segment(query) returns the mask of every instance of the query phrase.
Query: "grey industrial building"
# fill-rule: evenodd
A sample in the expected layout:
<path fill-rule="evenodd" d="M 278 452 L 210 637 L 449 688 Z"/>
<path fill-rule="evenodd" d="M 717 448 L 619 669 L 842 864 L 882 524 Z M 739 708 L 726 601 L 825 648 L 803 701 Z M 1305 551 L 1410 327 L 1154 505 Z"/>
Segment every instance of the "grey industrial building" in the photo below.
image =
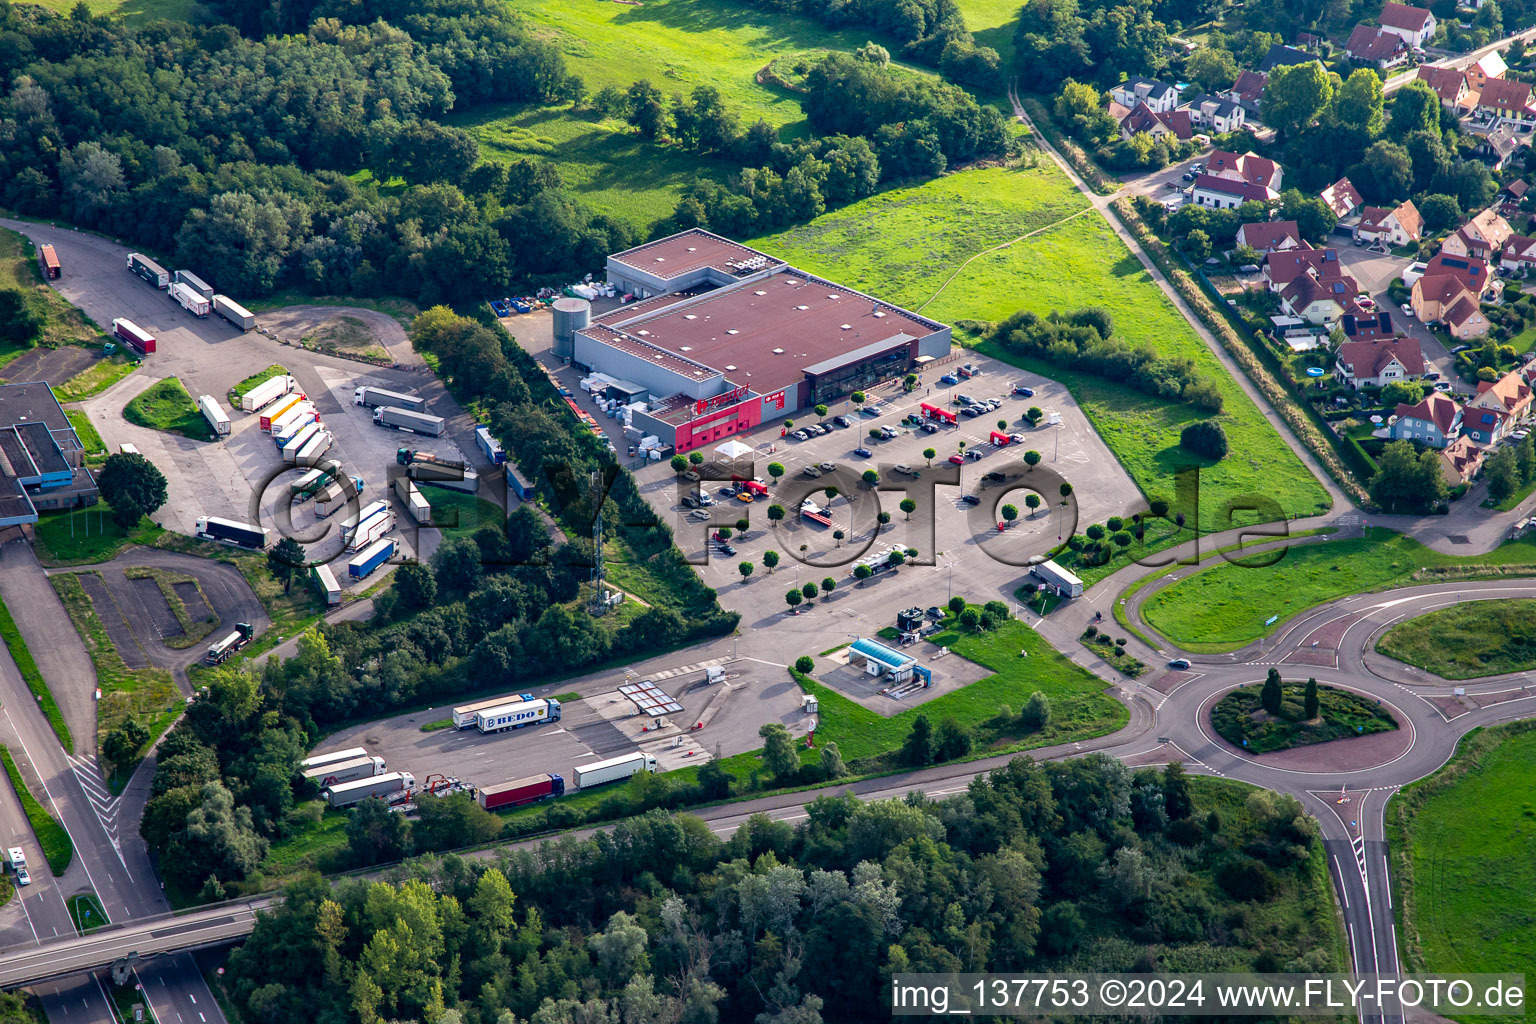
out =
<path fill-rule="evenodd" d="M 36 523 L 39 512 L 96 504 L 99 495 L 95 480 L 83 463 L 84 447 L 47 382 L 31 382 L 0 385 L 0 527 Z"/>
<path fill-rule="evenodd" d="M 577 365 L 612 377 L 631 390 L 631 424 L 684 452 L 754 428 L 760 424 L 901 377 L 949 354 L 952 341 L 950 327 L 797 269 L 784 261 L 700 229 L 693 229 L 607 257 L 607 280 L 634 300 L 605 313 L 590 317 L 580 301 L 556 306 L 556 351 Z"/>

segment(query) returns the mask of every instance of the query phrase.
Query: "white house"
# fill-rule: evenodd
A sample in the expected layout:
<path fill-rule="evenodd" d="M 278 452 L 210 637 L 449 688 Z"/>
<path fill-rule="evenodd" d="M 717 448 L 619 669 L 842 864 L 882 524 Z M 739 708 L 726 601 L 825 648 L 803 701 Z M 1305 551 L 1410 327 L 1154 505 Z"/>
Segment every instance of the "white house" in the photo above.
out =
<path fill-rule="evenodd" d="M 1115 101 L 1121 104 L 1128 110 L 1134 110 L 1138 104 L 1144 103 L 1155 113 L 1167 113 L 1175 109 L 1178 104 L 1178 90 L 1172 86 L 1155 80 L 1133 75 L 1128 80 L 1113 87 L 1110 94 Z"/>
<path fill-rule="evenodd" d="M 1435 34 L 1437 22 L 1430 10 L 1388 1 L 1383 7 L 1378 19 L 1382 28 L 1399 36 L 1411 47 L 1421 49 Z"/>

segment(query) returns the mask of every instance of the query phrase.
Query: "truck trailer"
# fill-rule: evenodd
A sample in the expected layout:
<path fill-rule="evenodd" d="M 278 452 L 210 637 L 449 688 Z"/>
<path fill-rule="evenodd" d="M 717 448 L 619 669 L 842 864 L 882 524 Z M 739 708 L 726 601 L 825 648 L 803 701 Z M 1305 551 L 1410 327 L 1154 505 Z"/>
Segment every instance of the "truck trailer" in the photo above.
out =
<path fill-rule="evenodd" d="M 475 440 L 492 465 L 500 465 L 506 463 L 506 454 L 499 441 L 492 436 L 488 427 L 484 426 L 477 426 L 475 430 Z"/>
<path fill-rule="evenodd" d="M 332 461 L 309 470 L 290 484 L 290 495 L 294 498 L 305 499 L 312 496 L 332 481 L 339 472 L 339 464 Z"/>
<path fill-rule="evenodd" d="M 395 802 L 409 796 L 415 789 L 415 779 L 410 773 L 393 772 L 372 777 L 325 787 L 322 793 L 330 806 L 336 808 L 350 806 L 372 797 L 378 797 L 388 802 Z"/>
<path fill-rule="evenodd" d="M 372 517 L 380 512 L 390 510 L 387 500 L 379 499 L 360 509 L 357 514 L 347 517 L 340 525 L 341 536 L 344 542 L 349 543 L 359 524 L 367 521 Z"/>
<path fill-rule="evenodd" d="M 298 455 L 312 439 L 322 431 L 323 427 L 317 420 L 306 425 L 285 442 L 278 441 L 284 462 L 291 465 L 296 464 Z"/>
<path fill-rule="evenodd" d="M 269 404 L 287 395 L 294 390 L 296 383 L 292 376 L 281 374 L 257 384 L 240 396 L 239 406 L 242 411 L 251 412 L 262 409 Z"/>
<path fill-rule="evenodd" d="M 38 247 L 39 260 L 44 278 L 50 280 L 55 280 L 62 277 L 62 269 L 53 245 L 49 244 L 44 244 Z"/>
<path fill-rule="evenodd" d="M 391 558 L 396 553 L 396 541 L 392 538 L 384 538 L 377 541 L 355 556 L 348 564 L 348 571 L 350 579 L 359 580 L 365 578 Z"/>
<path fill-rule="evenodd" d="M 213 288 L 191 272 L 186 270 L 176 270 L 173 275 L 173 283 L 183 285 L 190 289 L 204 299 L 211 301 L 214 294 Z"/>
<path fill-rule="evenodd" d="M 1052 560 L 1046 560 L 1031 566 L 1031 572 L 1057 591 L 1060 596 L 1073 598 L 1083 596 L 1084 584 L 1079 578 Z"/>
<path fill-rule="evenodd" d="M 657 768 L 655 759 L 652 755 L 638 751 L 634 753 L 575 767 L 573 771 L 574 782 L 578 789 L 584 789 L 632 777 L 642 771 L 655 772 Z"/>
<path fill-rule="evenodd" d="M 304 401 L 296 404 L 281 416 L 273 421 L 271 433 L 275 445 L 280 448 L 293 438 L 306 427 L 320 422 L 319 416 L 311 402 Z"/>
<path fill-rule="evenodd" d="M 139 356 L 143 357 L 156 352 L 157 342 L 153 336 L 128 319 L 120 318 L 112 320 L 112 333 Z"/>
<path fill-rule="evenodd" d="M 361 746 L 314 755 L 300 762 L 299 769 L 303 772 L 326 765 L 354 759 L 368 755 L 368 751 Z"/>
<path fill-rule="evenodd" d="M 129 253 L 126 260 L 127 269 L 147 282 L 162 290 L 167 289 L 171 282 L 171 275 L 167 271 L 144 255 L 137 253 Z"/>
<path fill-rule="evenodd" d="M 320 564 L 312 567 L 311 571 L 312 579 L 317 590 L 323 597 L 328 608 L 340 605 L 342 595 L 340 587 L 331 569 L 326 565 Z"/>
<path fill-rule="evenodd" d="M 201 318 L 206 318 L 211 310 L 211 302 L 194 288 L 187 284 L 178 281 L 172 283 L 168 291 L 169 297 L 195 316 Z"/>
<path fill-rule="evenodd" d="M 334 443 L 333 434 L 323 429 L 313 435 L 308 442 L 297 453 L 294 458 L 294 464 L 299 465 L 315 465 L 330 449 Z M 287 449 L 285 445 L 285 459 L 287 454 Z"/>
<path fill-rule="evenodd" d="M 495 810 L 514 807 L 542 800 L 553 799 L 563 795 L 565 787 L 563 776 L 546 773 L 514 781 L 483 787 L 478 790 L 476 797 L 481 807 L 487 810 Z"/>
<path fill-rule="evenodd" d="M 217 399 L 210 395 L 200 395 L 197 400 L 198 408 L 216 436 L 221 437 L 229 435 L 231 428 L 231 423 L 229 418 L 222 409 Z"/>
<path fill-rule="evenodd" d="M 441 436 L 446 428 L 446 421 L 441 417 L 391 406 L 382 406 L 374 409 L 373 422 L 378 425 L 429 436 Z"/>
<path fill-rule="evenodd" d="M 395 481 L 395 492 L 413 521 L 422 526 L 432 526 L 432 511 L 430 503 L 425 498 L 412 480 L 406 477 L 397 477 Z"/>
<path fill-rule="evenodd" d="M 301 402 L 307 401 L 305 395 L 300 391 L 294 390 L 263 407 L 258 414 L 260 418 L 259 425 L 261 430 L 270 432 L 274 423 L 278 422 L 284 414 Z"/>
<path fill-rule="evenodd" d="M 546 698 L 538 698 L 531 700 L 520 700 L 516 702 L 482 710 L 476 713 L 476 728 L 483 734 L 495 733 L 548 721 L 559 721 L 561 717 L 561 706 L 558 701 Z"/>
<path fill-rule="evenodd" d="M 465 729 L 476 725 L 478 713 L 485 710 L 501 707 L 522 701 L 530 701 L 534 699 L 531 693 L 506 695 L 452 708 L 452 719 L 455 729 Z"/>
<path fill-rule="evenodd" d="M 424 412 L 426 408 L 426 400 L 420 397 L 394 392 L 371 386 L 358 386 L 354 392 L 354 405 L 371 408 L 381 406 L 389 406 L 415 412 Z"/>
<path fill-rule="evenodd" d="M 257 550 L 263 550 L 269 546 L 269 529 L 216 517 L 201 517 L 196 521 L 195 534 L 200 538 L 222 542 Z"/>
<path fill-rule="evenodd" d="M 322 787 L 327 787 L 383 775 L 387 772 L 386 761 L 381 757 L 365 755 L 304 770 L 302 773 L 305 780 L 313 782 Z"/>
<path fill-rule="evenodd" d="M 253 627 L 247 623 L 238 623 L 235 630 L 210 646 L 203 661 L 208 665 L 218 665 L 224 662 L 250 642 L 254 635 Z"/>
<path fill-rule="evenodd" d="M 376 543 L 395 527 L 395 515 L 386 502 L 380 502 L 383 508 L 369 517 L 361 520 L 347 540 L 347 552 L 357 552 Z"/>
<path fill-rule="evenodd" d="M 362 494 L 364 483 L 361 477 L 354 476 L 347 480 L 333 480 L 315 494 L 315 514 L 317 518 L 327 518 L 344 507 L 353 498 Z"/>
<path fill-rule="evenodd" d="M 228 297 L 220 294 L 214 294 L 211 299 L 213 311 L 226 320 L 243 331 L 248 331 L 255 327 L 256 321 L 255 315 Z"/>

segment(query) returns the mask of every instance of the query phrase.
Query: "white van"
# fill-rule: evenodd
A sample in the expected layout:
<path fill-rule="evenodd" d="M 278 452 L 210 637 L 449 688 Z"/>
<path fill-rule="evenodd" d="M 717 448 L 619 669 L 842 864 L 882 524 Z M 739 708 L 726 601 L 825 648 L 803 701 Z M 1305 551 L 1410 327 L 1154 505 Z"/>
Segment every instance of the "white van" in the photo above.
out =
<path fill-rule="evenodd" d="M 123 443 L 118 447 L 121 454 L 141 455 L 140 451 L 132 443 Z"/>

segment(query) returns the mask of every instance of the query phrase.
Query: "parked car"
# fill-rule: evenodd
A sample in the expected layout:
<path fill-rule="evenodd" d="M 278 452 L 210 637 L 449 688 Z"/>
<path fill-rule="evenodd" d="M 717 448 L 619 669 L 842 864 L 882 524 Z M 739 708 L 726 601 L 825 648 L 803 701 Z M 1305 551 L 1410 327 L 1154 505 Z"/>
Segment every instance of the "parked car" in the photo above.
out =
<path fill-rule="evenodd" d="M 939 383 L 946 385 L 953 385 L 958 384 L 959 380 L 958 376 L 952 373 L 943 375 L 939 380 Z"/>
<path fill-rule="evenodd" d="M 1018 444 L 1022 444 L 1026 442 L 1026 437 L 1020 433 L 1013 433 L 1008 436 L 1012 442 Z"/>
<path fill-rule="evenodd" d="M 802 441 L 809 439 L 809 434 L 803 429 L 797 429 L 789 435 L 794 439 Z"/>
<path fill-rule="evenodd" d="M 938 432 L 939 426 L 931 421 L 926 421 L 922 423 L 921 428 L 924 432 L 930 434 Z"/>
<path fill-rule="evenodd" d="M 983 478 L 985 482 L 994 483 L 1002 483 L 1006 478 L 1006 474 L 999 471 L 987 472 Z"/>
<path fill-rule="evenodd" d="M 980 504 L 981 500 L 979 496 L 972 494 L 967 494 L 962 497 L 961 501 L 966 505 L 971 506 L 975 506 Z"/>
<path fill-rule="evenodd" d="M 737 554 L 737 550 L 730 543 L 723 542 L 718 545 L 718 550 L 723 554 L 727 556 L 733 556 Z"/>
<path fill-rule="evenodd" d="M 981 459 L 985 453 L 982 449 L 976 448 L 971 448 L 966 451 L 965 456 L 968 459 L 975 461 Z"/>
<path fill-rule="evenodd" d="M 1251 274 L 1256 274 L 1260 272 L 1260 266 L 1253 264 L 1244 264 L 1237 268 L 1240 273 Z"/>
<path fill-rule="evenodd" d="M 1444 393 L 1451 393 L 1452 387 L 1450 383 L 1442 381 L 1433 385 L 1433 390 Z"/>
<path fill-rule="evenodd" d="M 851 420 L 845 415 L 838 415 L 833 418 L 833 422 L 839 427 L 846 428 L 851 425 Z"/>
<path fill-rule="evenodd" d="M 1034 389 L 1028 386 L 1020 384 L 1013 387 L 1013 394 L 1018 396 L 1027 397 L 1034 397 L 1035 393 Z"/>
<path fill-rule="evenodd" d="M 852 454 L 862 458 L 871 458 L 874 453 L 869 449 L 865 447 L 860 447 L 853 450 Z"/>
<path fill-rule="evenodd" d="M 961 414 L 974 417 L 981 414 L 984 410 L 978 406 L 973 405 L 965 407 L 961 410 Z"/>
<path fill-rule="evenodd" d="M 965 460 L 960 454 L 950 455 L 947 461 L 956 465 L 963 465 Z"/>
<path fill-rule="evenodd" d="M 822 475 L 822 471 L 817 465 L 808 465 L 803 468 L 802 472 L 806 475 L 813 477 L 818 477 Z"/>
<path fill-rule="evenodd" d="M 880 428 L 881 436 L 886 439 L 893 439 L 899 436 L 899 432 L 896 428 L 889 425 L 885 425 Z"/>
<path fill-rule="evenodd" d="M 690 470 L 683 474 L 684 479 L 690 482 L 699 482 L 701 478 L 697 472 Z"/>
<path fill-rule="evenodd" d="M 1191 664 L 1188 659 L 1178 658 L 1168 662 L 1168 667 L 1177 670 L 1185 670 L 1189 669 Z"/>
<path fill-rule="evenodd" d="M 994 411 L 1001 407 L 1001 403 L 999 400 L 993 399 L 984 403 L 987 407 L 988 411 Z"/>
<path fill-rule="evenodd" d="M 918 475 L 916 470 L 911 466 L 907 464 L 897 464 L 892 468 L 895 472 L 914 477 Z"/>
<path fill-rule="evenodd" d="M 831 472 L 835 471 L 837 467 L 836 464 L 830 461 L 824 461 L 818 465 L 823 472 Z"/>
<path fill-rule="evenodd" d="M 16 866 L 16 881 L 19 886 L 26 886 L 30 884 L 30 876 L 27 868 L 23 865 Z"/>
<path fill-rule="evenodd" d="M 1193 182 L 1196 176 L 1194 172 L 1189 171 L 1182 174 L 1182 180 L 1186 182 Z"/>
<path fill-rule="evenodd" d="M 930 606 L 926 611 L 927 618 L 938 620 L 944 618 L 944 611 L 937 606 Z"/>
<path fill-rule="evenodd" d="M 1411 304 L 1402 304 L 1400 307 L 1404 316 L 1410 318 L 1414 316 Z"/>
<path fill-rule="evenodd" d="M 1441 374 L 1437 371 L 1429 371 L 1422 375 L 1423 379 L 1429 381 L 1436 381 L 1441 379 Z"/>

